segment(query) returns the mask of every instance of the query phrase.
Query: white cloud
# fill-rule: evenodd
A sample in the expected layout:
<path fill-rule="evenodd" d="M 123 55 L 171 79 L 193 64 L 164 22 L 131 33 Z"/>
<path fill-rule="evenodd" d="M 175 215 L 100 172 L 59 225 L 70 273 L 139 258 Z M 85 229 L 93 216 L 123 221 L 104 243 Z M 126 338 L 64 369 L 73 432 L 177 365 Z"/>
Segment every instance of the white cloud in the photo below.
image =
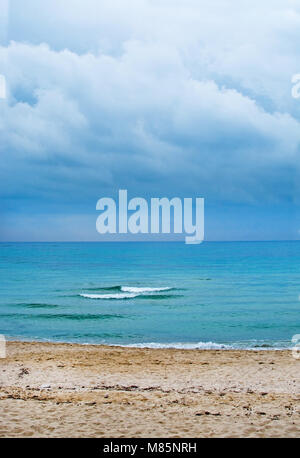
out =
<path fill-rule="evenodd" d="M 210 77 L 228 79 L 234 85 L 238 84 L 252 92 L 254 96 L 266 96 L 283 108 L 290 104 L 286 96 L 289 89 L 290 75 L 298 71 L 299 47 L 300 3 L 294 0 L 286 0 L 244 1 L 238 4 L 229 0 L 213 0 L 209 2 L 202 0 L 132 0 L 128 3 L 121 0 L 102 0 L 100 6 L 98 0 L 50 0 L 46 0 L 41 3 L 36 0 L 27 0 L 25 9 L 21 7 L 22 0 L 11 0 L 11 19 L 10 38 L 35 43 L 47 42 L 53 49 L 60 50 L 67 48 L 77 53 L 93 52 L 97 54 L 99 50 L 107 54 L 118 55 L 123 53 L 124 43 L 134 40 L 147 44 L 151 43 L 175 48 L 182 58 L 194 78 Z"/>
<path fill-rule="evenodd" d="M 11 0 L 10 38 L 16 40 L 7 47 L 0 47 L 0 61 L 5 62 L 9 93 L 8 101 L 0 104 L 0 194 L 9 207 L 13 198 L 31 207 L 45 201 L 71 206 L 86 202 L 93 210 L 96 199 L 120 188 L 127 188 L 137 195 L 201 195 L 218 202 L 270 203 L 289 202 L 296 198 L 296 179 L 299 174 L 300 104 L 291 97 L 291 75 L 300 71 L 299 29 L 300 5 L 292 0 L 248 1 L 238 4 L 227 1 L 168 1 L 132 0 L 130 11 L 127 2 L 121 1 L 71 1 L 47 1 L 27 0 L 26 9 L 20 7 L 21 1 Z"/>
<path fill-rule="evenodd" d="M 182 186 L 191 191 L 201 188 L 206 192 L 229 199 L 259 199 L 257 184 L 263 174 L 282 172 L 282 167 L 296 165 L 300 137 L 300 124 L 290 113 L 266 112 L 257 102 L 241 92 L 218 85 L 213 80 L 195 80 L 177 49 L 171 46 L 131 41 L 124 44 L 124 53 L 117 57 L 89 54 L 81 55 L 68 51 L 55 51 L 44 45 L 37 46 L 13 43 L 6 49 L 2 48 L 1 55 L 7 55 L 7 77 L 10 84 L 10 100 L 2 109 L 2 161 L 14 168 L 35 161 L 40 161 L 41 173 L 48 174 L 52 161 L 72 166 L 72 161 L 83 166 L 88 178 L 96 183 L 99 177 L 94 168 L 100 168 L 106 183 L 114 186 L 121 180 L 126 185 L 124 174 L 138 185 L 144 183 L 145 175 L 152 173 L 157 179 L 166 178 L 172 187 L 175 181 L 188 175 L 191 179 Z M 274 182 L 261 184 L 265 190 L 267 199 L 272 194 Z M 168 182 L 164 180 L 164 188 L 168 189 Z M 276 197 L 282 197 L 279 189 Z"/>

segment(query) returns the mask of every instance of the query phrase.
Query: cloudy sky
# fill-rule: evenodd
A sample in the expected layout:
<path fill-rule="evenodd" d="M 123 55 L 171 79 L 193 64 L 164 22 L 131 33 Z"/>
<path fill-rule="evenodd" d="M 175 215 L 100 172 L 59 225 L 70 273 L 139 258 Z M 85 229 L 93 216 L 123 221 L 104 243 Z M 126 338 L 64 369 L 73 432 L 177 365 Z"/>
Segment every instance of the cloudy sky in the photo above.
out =
<path fill-rule="evenodd" d="M 13 0 L 0 0 L 0 69 L 7 81 L 7 99 L 0 102 L 0 240 L 101 240 L 95 229 L 97 200 L 103 196 L 114 197 L 119 189 L 128 189 L 129 197 L 205 197 L 206 240 L 252 240 L 299 239 L 300 100 L 291 97 L 292 76 L 300 72 L 300 0 L 245 0 L 238 2 L 228 0 L 42 0 Z"/>

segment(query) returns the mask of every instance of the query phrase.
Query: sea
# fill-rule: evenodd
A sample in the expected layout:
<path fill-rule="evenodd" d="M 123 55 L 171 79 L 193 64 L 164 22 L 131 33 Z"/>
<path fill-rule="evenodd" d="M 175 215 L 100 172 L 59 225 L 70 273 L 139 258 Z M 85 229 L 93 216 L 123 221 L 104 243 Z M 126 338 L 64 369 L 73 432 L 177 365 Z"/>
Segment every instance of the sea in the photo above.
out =
<path fill-rule="evenodd" d="M 20 340 L 83 343 L 159 348 L 214 349 L 271 349 L 292 348 L 292 337 L 300 333 L 300 241 L 276 242 L 204 242 L 199 245 L 187 245 L 182 242 L 126 242 L 30 243 L 0 243 L 0 332 L 7 340 Z"/>

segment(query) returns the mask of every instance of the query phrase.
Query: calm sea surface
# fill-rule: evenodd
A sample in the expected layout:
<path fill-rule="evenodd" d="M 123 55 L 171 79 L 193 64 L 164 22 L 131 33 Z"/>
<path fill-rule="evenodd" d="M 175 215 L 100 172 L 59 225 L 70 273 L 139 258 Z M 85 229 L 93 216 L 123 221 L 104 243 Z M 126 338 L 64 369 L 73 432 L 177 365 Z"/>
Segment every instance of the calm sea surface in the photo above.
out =
<path fill-rule="evenodd" d="M 11 339 L 96 343 L 162 347 L 166 346 L 188 348 L 284 348 L 292 346 L 291 339 L 293 335 L 300 334 L 300 242 L 205 242 L 200 245 L 187 245 L 180 243 L 0 243 L 0 333 Z"/>

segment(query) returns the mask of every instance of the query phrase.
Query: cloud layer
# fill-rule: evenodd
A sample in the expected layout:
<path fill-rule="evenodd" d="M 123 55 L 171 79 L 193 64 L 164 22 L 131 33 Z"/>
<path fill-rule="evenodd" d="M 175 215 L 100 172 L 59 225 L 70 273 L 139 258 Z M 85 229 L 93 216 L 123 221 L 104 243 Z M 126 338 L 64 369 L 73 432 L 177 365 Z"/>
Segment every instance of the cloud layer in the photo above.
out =
<path fill-rule="evenodd" d="M 3 212 L 22 212 L 22 207 L 37 213 L 47 206 L 49 212 L 67 210 L 79 214 L 83 208 L 93 207 L 98 198 L 124 188 L 135 195 L 203 196 L 214 205 L 272 205 L 289 206 L 296 202 L 299 172 L 300 118 L 300 102 L 291 97 L 291 76 L 299 72 L 300 52 L 296 45 L 299 41 L 300 5 L 294 1 L 243 2 L 240 6 L 228 1 L 175 1 L 133 0 L 130 9 L 122 1 L 74 1 L 44 1 L 39 10 L 37 1 L 28 0 L 26 10 L 19 8 L 20 0 L 11 2 L 9 34 L 10 43 L 0 48 L 0 62 L 6 62 L 5 72 L 9 88 L 9 98 L 0 105 L 0 190 Z"/>

